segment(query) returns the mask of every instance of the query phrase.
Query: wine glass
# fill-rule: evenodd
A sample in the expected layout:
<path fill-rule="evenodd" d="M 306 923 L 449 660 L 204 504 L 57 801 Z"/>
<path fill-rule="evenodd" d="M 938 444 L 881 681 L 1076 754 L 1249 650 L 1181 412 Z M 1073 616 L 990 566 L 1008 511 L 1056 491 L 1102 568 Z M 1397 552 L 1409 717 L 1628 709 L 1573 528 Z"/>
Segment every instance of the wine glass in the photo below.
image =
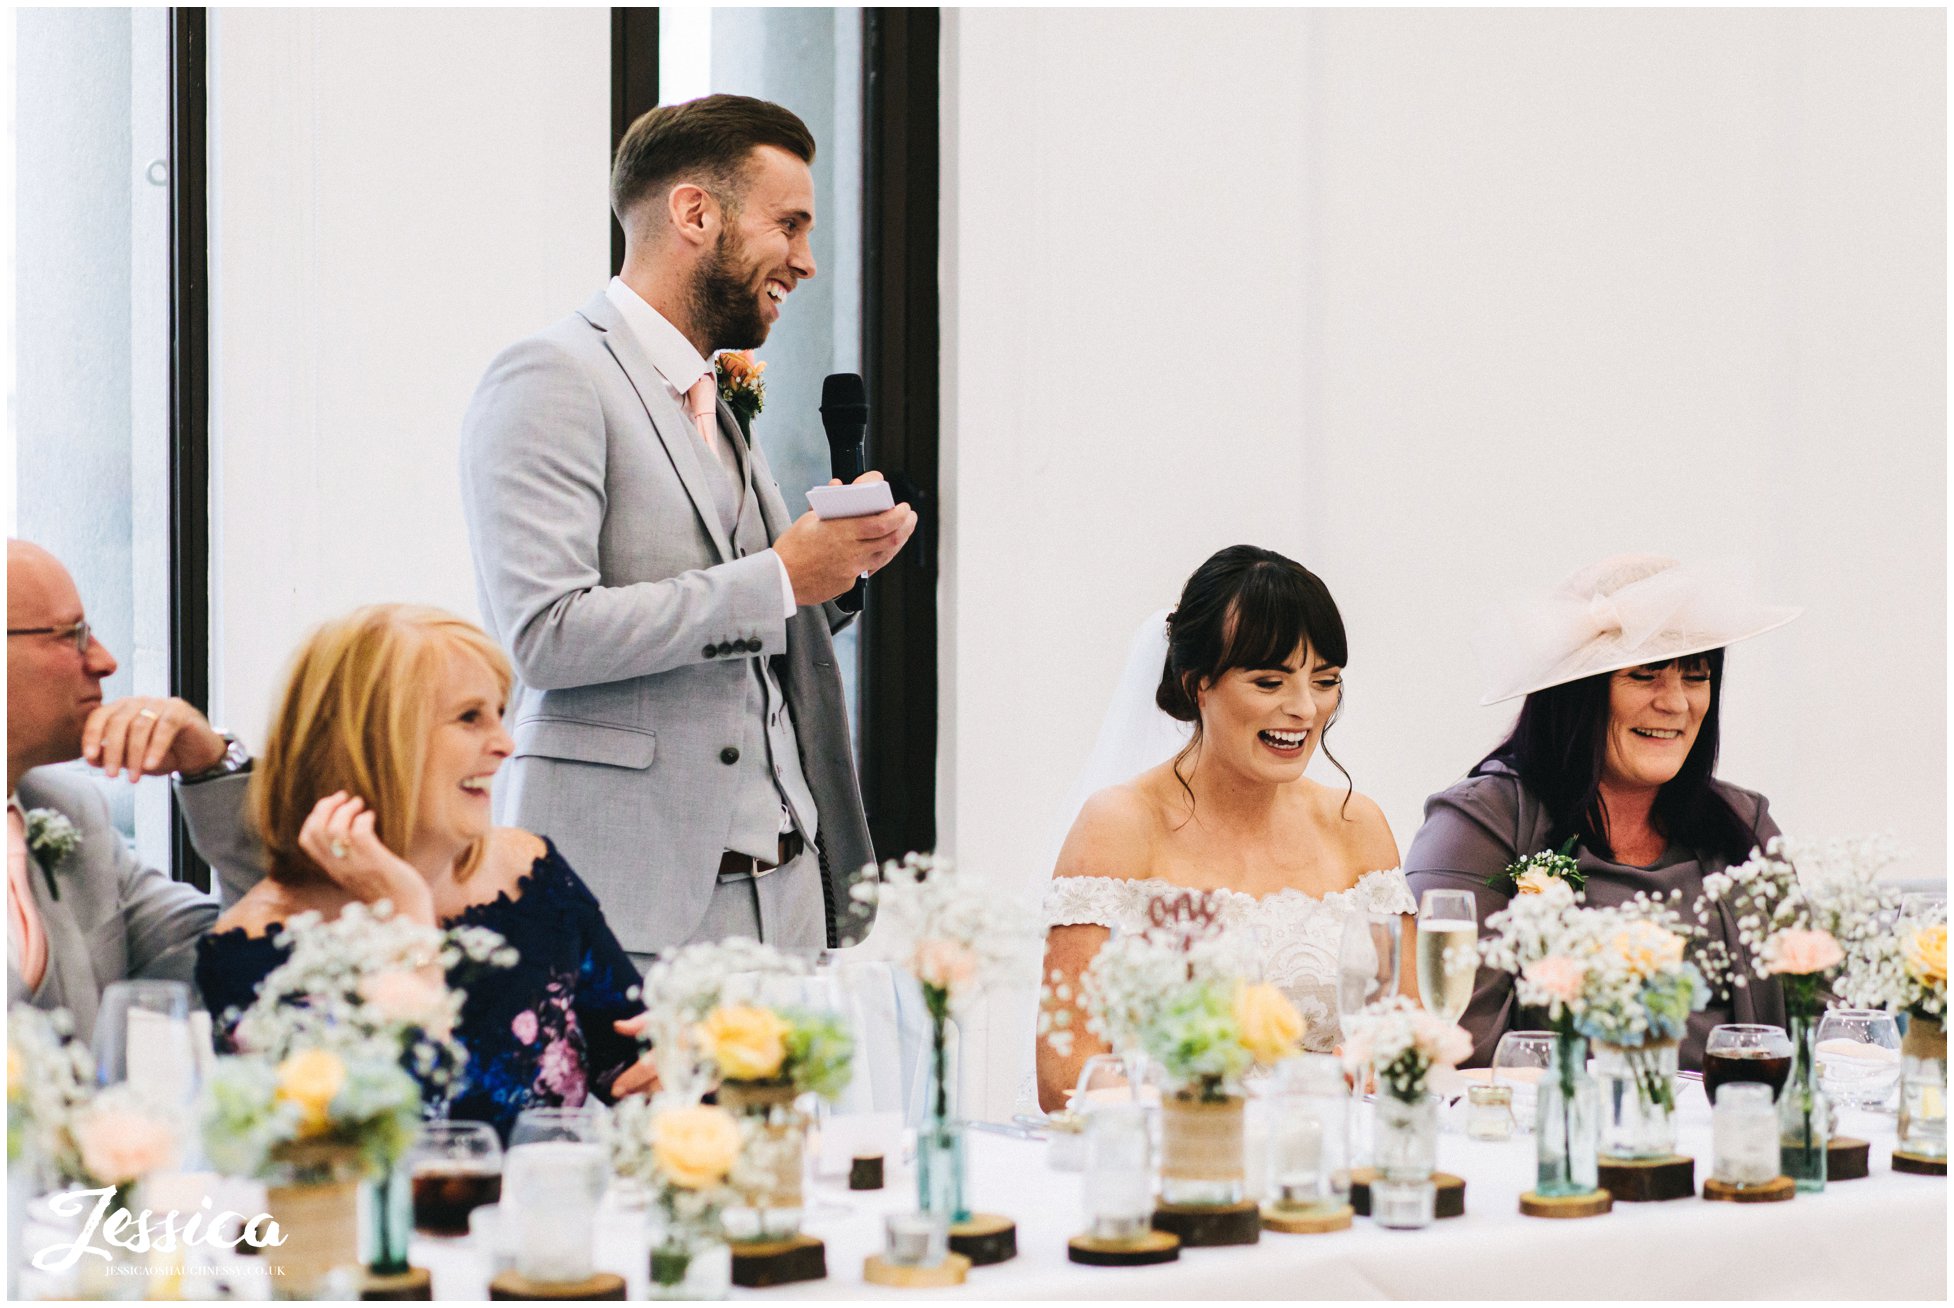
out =
<path fill-rule="evenodd" d="M 1880 1010 L 1832 1009 L 1823 1016 L 1816 1034 L 1817 1069 L 1821 1090 L 1836 1103 L 1846 1107 L 1875 1110 L 1883 1106 L 1897 1084 L 1901 1068 L 1901 1039 L 1894 1015 Z"/>
<path fill-rule="evenodd" d="M 509 1136 L 509 1149 L 528 1143 L 555 1141 L 599 1142 L 603 1140 L 608 1111 L 600 1102 L 590 1101 L 580 1106 L 537 1107 L 523 1110 L 518 1116 Z"/>
<path fill-rule="evenodd" d="M 1345 915 L 1339 950 L 1337 1000 L 1339 1018 L 1347 1020 L 1372 1002 L 1396 991 L 1399 968 L 1399 930 L 1396 918 L 1389 915 L 1351 912 Z"/>
<path fill-rule="evenodd" d="M 1470 1003 L 1478 962 L 1476 943 L 1478 932 L 1475 900 L 1471 891 L 1434 889 L 1425 892 L 1421 904 L 1417 930 L 1417 963 L 1420 997 L 1426 1009 L 1452 1023 L 1457 1023 Z"/>
<path fill-rule="evenodd" d="M 172 1105 L 191 1102 L 198 1088 L 198 1065 L 190 1020 L 191 992 L 187 982 L 160 980 L 124 980 L 110 983 L 103 992 L 92 1040 L 98 1086 L 106 1087 L 131 1081 L 157 1102 Z"/>
<path fill-rule="evenodd" d="M 470 1213 L 478 1207 L 501 1201 L 503 1151 L 494 1129 L 485 1123 L 465 1121 L 439 1121 L 426 1124 L 402 1161 L 409 1175 L 415 1230 L 426 1235 L 461 1237 L 469 1233 Z"/>
<path fill-rule="evenodd" d="M 1703 1062 L 1704 1091 L 1714 1105 L 1718 1087 L 1728 1083 L 1741 1082 L 1763 1083 L 1770 1087 L 1774 1098 L 1782 1089 L 1790 1070 L 1792 1047 L 1789 1037 L 1783 1028 L 1767 1024 L 1723 1024 L 1713 1028 L 1706 1041 Z"/>
<path fill-rule="evenodd" d="M 1509 1031 L 1500 1037 L 1492 1062 L 1491 1081 L 1512 1087 L 1514 1121 L 1522 1134 L 1535 1130 L 1538 1083 L 1552 1065 L 1555 1037 L 1551 1031 Z"/>
<path fill-rule="evenodd" d="M 1947 897 L 1945 891 L 1907 891 L 1901 895 L 1899 915 L 1901 920 L 1920 926 L 1927 926 L 1947 921 Z"/>

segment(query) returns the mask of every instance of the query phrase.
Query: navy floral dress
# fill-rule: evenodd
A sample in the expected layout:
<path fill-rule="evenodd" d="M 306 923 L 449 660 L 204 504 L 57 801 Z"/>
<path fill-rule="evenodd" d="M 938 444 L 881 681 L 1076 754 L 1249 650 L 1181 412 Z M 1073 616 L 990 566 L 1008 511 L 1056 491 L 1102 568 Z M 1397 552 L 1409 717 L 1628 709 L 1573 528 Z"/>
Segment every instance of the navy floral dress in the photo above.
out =
<path fill-rule="evenodd" d="M 496 932 L 519 952 L 514 967 L 489 969 L 468 985 L 456 1036 L 469 1053 L 469 1063 L 446 1116 L 491 1123 L 506 1142 L 518 1113 L 529 1107 L 578 1106 L 592 1095 L 609 1102 L 611 1082 L 638 1058 L 639 1043 L 614 1031 L 613 1022 L 640 1013 L 642 1005 L 628 994 L 641 983 L 639 973 L 606 924 L 597 901 L 552 843 L 513 889 L 442 922 L 445 927 L 479 926 Z M 220 1025 L 219 1047 L 230 1047 L 226 1014 L 250 1005 L 261 982 L 289 953 L 281 925 L 254 937 L 241 928 L 209 934 L 200 943 L 195 977 L 205 1003 Z"/>

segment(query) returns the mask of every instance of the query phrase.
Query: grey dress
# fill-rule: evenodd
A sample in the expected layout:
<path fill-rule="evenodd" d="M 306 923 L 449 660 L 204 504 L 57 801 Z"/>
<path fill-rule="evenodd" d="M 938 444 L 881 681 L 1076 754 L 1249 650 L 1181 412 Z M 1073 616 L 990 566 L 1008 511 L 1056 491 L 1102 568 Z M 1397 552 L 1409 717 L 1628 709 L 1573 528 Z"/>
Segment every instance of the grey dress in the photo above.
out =
<path fill-rule="evenodd" d="M 1517 859 L 1547 847 L 1550 820 L 1539 800 L 1503 765 L 1491 761 L 1482 775 L 1473 776 L 1427 799 L 1424 822 L 1406 854 L 1403 867 L 1415 897 L 1433 888 L 1462 889 L 1473 892 L 1483 937 L 1487 918 L 1510 903 L 1510 895 L 1486 884 Z M 1574 850 L 1585 878 L 1585 901 L 1603 906 L 1623 903 L 1642 890 L 1660 896 L 1679 889 L 1683 913 L 1689 914 L 1701 892 L 1704 877 L 1728 865 L 1721 856 L 1671 845 L 1652 867 L 1639 867 L 1600 858 L 1582 845 Z M 1678 1055 L 1683 1068 L 1700 1069 L 1706 1035 L 1716 1025 L 1729 1022 L 1785 1023 L 1785 1012 L 1779 983 L 1751 978 L 1746 985 L 1715 995 L 1706 1011 L 1692 1015 Z M 1510 976 L 1481 967 L 1463 1024 L 1475 1041 L 1472 1065 L 1488 1065 L 1503 1032 L 1545 1025 L 1519 1013 Z M 1752 830 L 1759 846 L 1780 832 L 1762 795 L 1717 780 L 1713 784 Z M 1735 960 L 1744 958 L 1733 916 L 1720 904 L 1710 930 L 1721 937 Z"/>

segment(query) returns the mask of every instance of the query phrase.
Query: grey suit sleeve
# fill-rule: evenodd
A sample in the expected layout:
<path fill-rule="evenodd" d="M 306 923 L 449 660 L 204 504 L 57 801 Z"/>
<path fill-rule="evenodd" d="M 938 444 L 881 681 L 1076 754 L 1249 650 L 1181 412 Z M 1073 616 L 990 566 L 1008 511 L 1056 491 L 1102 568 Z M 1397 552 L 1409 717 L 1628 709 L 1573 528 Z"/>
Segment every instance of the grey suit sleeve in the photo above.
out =
<path fill-rule="evenodd" d="M 600 399 L 583 366 L 559 345 L 533 337 L 512 347 L 492 362 L 465 417 L 461 446 L 461 476 L 471 547 L 493 623 L 508 647 L 522 683 L 546 691 L 653 675 L 705 659 L 704 650 L 738 631 L 758 632 L 767 653 L 786 648 L 776 561 L 762 553 L 657 581 L 604 586 L 599 556 L 606 511 L 607 427 Z M 651 533 L 671 526 L 647 521 L 630 528 Z"/>
<path fill-rule="evenodd" d="M 179 810 L 184 816 L 192 844 L 217 875 L 222 907 L 227 910 L 263 877 L 265 865 L 264 847 L 248 814 L 248 772 L 191 784 L 176 783 L 175 794 Z"/>
<path fill-rule="evenodd" d="M 119 908 L 124 926 L 128 977 L 140 979 L 193 980 L 197 941 L 212 928 L 219 914 L 217 900 L 193 886 L 176 881 L 160 870 L 144 866 L 109 824 L 107 805 L 98 794 L 91 794 L 89 802 L 100 811 L 91 815 L 91 825 L 105 837 L 103 844 L 113 849 Z"/>

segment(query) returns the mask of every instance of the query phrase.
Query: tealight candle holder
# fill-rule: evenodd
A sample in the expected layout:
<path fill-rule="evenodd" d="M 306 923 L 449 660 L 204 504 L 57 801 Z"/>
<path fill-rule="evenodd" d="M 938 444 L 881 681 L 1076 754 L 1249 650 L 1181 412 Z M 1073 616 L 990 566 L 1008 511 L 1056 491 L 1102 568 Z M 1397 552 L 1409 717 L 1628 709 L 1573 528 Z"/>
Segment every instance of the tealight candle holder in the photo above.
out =
<path fill-rule="evenodd" d="M 580 1282 L 592 1276 L 597 1205 L 608 1179 L 608 1165 L 601 1145 L 578 1141 L 558 1140 L 517 1145 L 509 1151 L 505 1169 L 505 1190 L 513 1207 L 530 1218 L 516 1223 L 519 1232 L 515 1249 L 516 1272 L 529 1281 L 543 1283 Z"/>
<path fill-rule="evenodd" d="M 1772 1184 L 1780 1174 L 1781 1166 L 1778 1119 L 1769 1085 L 1739 1081 L 1719 1087 L 1712 1114 L 1713 1146 L 1713 1178 L 1722 1184 L 1739 1188 Z"/>
<path fill-rule="evenodd" d="M 1376 1225 L 1391 1229 L 1421 1229 L 1431 1225 L 1436 1219 L 1436 1184 L 1430 1180 L 1410 1182 L 1389 1181 L 1381 1176 L 1370 1185 L 1371 1218 Z"/>
<path fill-rule="evenodd" d="M 1269 1102 L 1269 1175 L 1268 1198 L 1273 1208 L 1284 1209 L 1337 1207 L 1348 1202 L 1350 1187 L 1350 1099 L 1340 1063 L 1333 1055 L 1309 1053 L 1293 1056 L 1279 1064 Z"/>
<path fill-rule="evenodd" d="M 894 1267 L 933 1267 L 943 1262 L 948 1251 L 949 1224 L 945 1214 L 918 1211 L 893 1214 L 885 1218 L 885 1244 L 884 1261 Z"/>
<path fill-rule="evenodd" d="M 1152 1227 L 1154 1173 L 1151 1134 L 1145 1105 L 1136 1102 L 1116 1103 L 1095 1103 L 1086 1114 L 1085 1145 L 1086 1159 L 1083 1192 L 1090 1237 L 1102 1241 L 1127 1241 L 1143 1237 Z"/>
<path fill-rule="evenodd" d="M 1495 1084 L 1471 1084 L 1467 1089 L 1466 1133 L 1469 1138 L 1484 1141 L 1505 1141 L 1512 1137 L 1516 1124 L 1512 1106 L 1513 1092 L 1510 1086 Z"/>

